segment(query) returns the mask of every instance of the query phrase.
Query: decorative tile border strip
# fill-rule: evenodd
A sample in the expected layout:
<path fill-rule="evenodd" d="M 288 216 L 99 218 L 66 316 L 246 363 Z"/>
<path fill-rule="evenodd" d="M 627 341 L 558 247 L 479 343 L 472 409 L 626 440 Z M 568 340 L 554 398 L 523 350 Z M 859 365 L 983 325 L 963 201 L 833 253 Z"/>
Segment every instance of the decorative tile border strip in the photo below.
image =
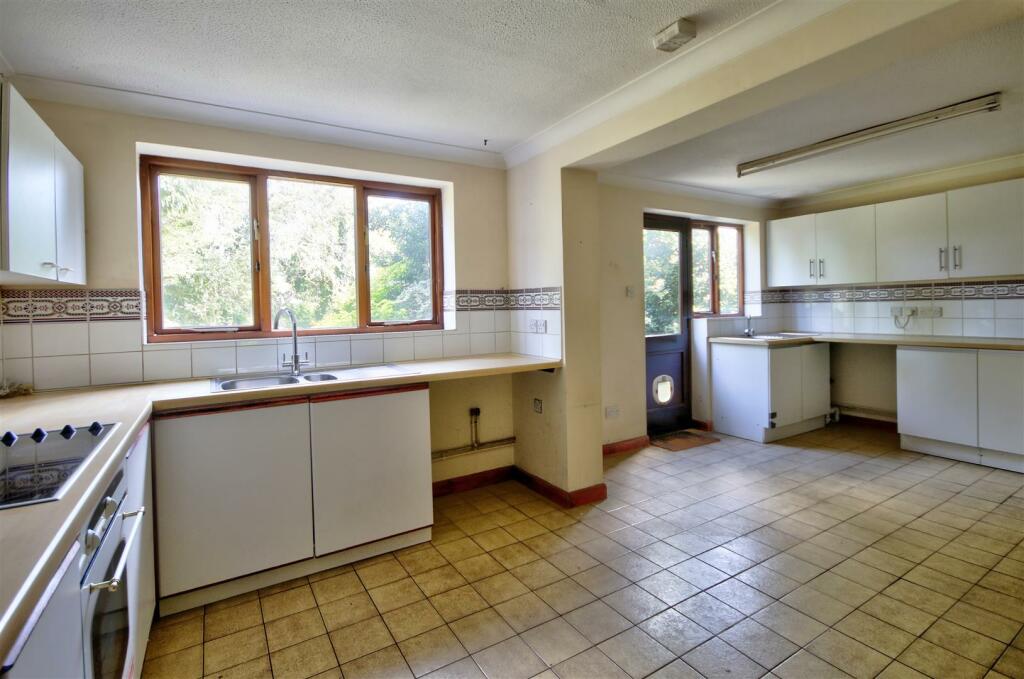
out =
<path fill-rule="evenodd" d="M 444 311 L 501 310 L 557 310 L 561 308 L 561 287 L 545 287 L 505 290 L 475 290 L 463 289 L 446 292 L 444 296 Z"/>
<path fill-rule="evenodd" d="M 989 282 L 960 282 L 879 286 L 856 286 L 830 289 L 818 288 L 794 288 L 747 292 L 743 295 L 746 304 L 756 304 L 798 302 L 869 301 L 905 300 L 1008 299 L 1024 299 L 1024 280 L 1005 280 Z"/>
<path fill-rule="evenodd" d="M 137 289 L 42 289 L 0 289 L 0 314 L 4 323 L 78 322 L 112 320 L 140 320 L 143 316 L 142 292 Z"/>

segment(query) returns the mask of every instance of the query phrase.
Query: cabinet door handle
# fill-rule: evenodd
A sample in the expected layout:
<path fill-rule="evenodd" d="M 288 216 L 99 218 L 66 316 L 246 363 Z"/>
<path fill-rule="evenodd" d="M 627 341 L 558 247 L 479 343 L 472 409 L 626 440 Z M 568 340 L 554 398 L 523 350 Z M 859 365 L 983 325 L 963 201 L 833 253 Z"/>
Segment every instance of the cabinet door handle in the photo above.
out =
<path fill-rule="evenodd" d="M 47 261 L 43 261 L 45 262 L 41 262 L 41 265 L 47 268 L 59 268 L 57 264 L 55 262 Z"/>
<path fill-rule="evenodd" d="M 939 271 L 943 271 L 946 270 L 946 248 L 938 248 L 939 267 Z"/>
<path fill-rule="evenodd" d="M 825 276 L 825 270 L 824 259 L 818 259 L 818 275 L 819 279 L 826 277 Z"/>
<path fill-rule="evenodd" d="M 809 259 L 809 275 L 813 280 L 816 276 L 815 269 L 815 263 L 814 259 Z"/>
<path fill-rule="evenodd" d="M 953 247 L 953 269 L 962 269 L 962 252 L 961 247 L 962 246 L 958 245 Z"/>

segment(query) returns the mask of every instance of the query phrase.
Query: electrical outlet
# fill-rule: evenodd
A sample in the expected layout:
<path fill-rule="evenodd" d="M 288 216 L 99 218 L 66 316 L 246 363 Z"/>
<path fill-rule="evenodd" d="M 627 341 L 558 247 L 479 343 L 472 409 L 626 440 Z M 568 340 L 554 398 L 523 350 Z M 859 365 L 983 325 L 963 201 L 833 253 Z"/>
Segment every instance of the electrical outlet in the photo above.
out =
<path fill-rule="evenodd" d="M 533 398 L 533 408 L 534 412 L 539 413 L 543 413 L 543 401 L 538 398 Z"/>
<path fill-rule="evenodd" d="M 617 419 L 620 413 L 619 409 L 617 405 L 610 405 L 605 408 L 605 419 Z"/>
<path fill-rule="evenodd" d="M 918 316 L 922 318 L 941 318 L 943 310 L 942 307 L 926 307 L 924 308 L 918 308 Z"/>
<path fill-rule="evenodd" d="M 547 320 L 540 319 L 536 319 L 536 328 L 535 332 L 541 334 L 545 334 L 547 331 Z"/>

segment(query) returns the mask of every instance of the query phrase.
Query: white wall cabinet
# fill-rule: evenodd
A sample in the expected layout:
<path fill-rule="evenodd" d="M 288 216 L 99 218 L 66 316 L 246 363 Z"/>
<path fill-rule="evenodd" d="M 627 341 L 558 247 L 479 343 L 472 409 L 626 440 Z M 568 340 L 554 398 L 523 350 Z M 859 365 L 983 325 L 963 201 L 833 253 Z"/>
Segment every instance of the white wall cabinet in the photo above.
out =
<path fill-rule="evenodd" d="M 915 280 L 936 280 L 948 278 L 950 262 L 947 233 L 946 194 L 941 193 L 876 204 L 877 280 L 882 281 Z"/>
<path fill-rule="evenodd" d="M 84 179 L 82 166 L 57 138 L 45 123 L 10 83 L 3 82 L 0 88 L 0 231 L 0 282 L 17 283 L 52 281 L 80 284 L 85 282 L 84 210 Z"/>
<path fill-rule="evenodd" d="M 949 242 L 951 255 L 951 277 L 966 277 L 1017 275 L 1024 273 L 1024 178 L 948 191 Z"/>
<path fill-rule="evenodd" d="M 425 384 L 414 389 L 369 395 L 344 394 L 312 400 L 310 408 L 313 484 L 313 513 L 315 521 L 315 549 L 318 556 L 428 526 L 433 523 L 430 444 L 429 397 Z"/>
<path fill-rule="evenodd" d="M 817 281 L 817 258 L 815 242 L 815 226 L 814 215 L 805 215 L 791 218 L 769 221 L 767 227 L 768 267 L 768 285 L 772 287 L 784 287 L 814 285 Z"/>
<path fill-rule="evenodd" d="M 978 355 L 978 384 L 979 448 L 1024 455 L 1024 351 L 1001 351 L 979 350 Z"/>
<path fill-rule="evenodd" d="M 815 227 L 818 268 L 817 284 L 822 285 L 837 285 L 872 282 L 876 281 L 875 260 L 875 205 L 858 207 L 815 214 Z"/>
<path fill-rule="evenodd" d="M 977 386 L 978 366 L 977 350 L 968 349 L 912 348 L 898 347 L 897 352 L 897 395 L 898 429 L 900 434 L 932 439 L 969 446 L 978 446 L 978 390 Z"/>
<path fill-rule="evenodd" d="M 155 423 L 154 443 L 160 595 L 164 597 L 313 556 L 313 524 L 308 401 L 294 404 L 237 406 L 217 412 L 158 418 Z"/>
<path fill-rule="evenodd" d="M 826 343 L 772 348 L 767 346 L 723 343 L 711 343 L 712 375 L 712 414 L 714 431 L 755 441 L 769 441 L 822 427 L 830 410 L 830 380 L 829 347 Z"/>

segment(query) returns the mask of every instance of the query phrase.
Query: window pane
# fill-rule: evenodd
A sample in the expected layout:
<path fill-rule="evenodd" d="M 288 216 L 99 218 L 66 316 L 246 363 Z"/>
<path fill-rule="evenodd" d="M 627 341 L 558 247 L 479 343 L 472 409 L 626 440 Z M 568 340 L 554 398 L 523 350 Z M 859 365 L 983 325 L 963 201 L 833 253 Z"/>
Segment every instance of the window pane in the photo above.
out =
<path fill-rule="evenodd" d="M 158 178 L 161 295 L 164 328 L 237 327 L 254 325 L 250 183 L 246 182 L 169 174 L 160 174 Z"/>
<path fill-rule="evenodd" d="M 367 199 L 367 208 L 371 322 L 396 322 L 433 319 L 431 238 L 431 205 L 429 201 L 396 197 L 369 195 Z"/>
<path fill-rule="evenodd" d="M 680 246 L 678 233 L 672 231 L 644 230 L 645 330 L 647 335 L 678 334 L 680 330 Z"/>
<path fill-rule="evenodd" d="M 739 253 L 740 237 L 738 228 L 730 227 L 718 227 L 718 280 L 719 314 L 737 314 L 740 310 L 740 273 L 739 269 L 740 257 Z"/>
<path fill-rule="evenodd" d="M 300 328 L 351 328 L 358 324 L 355 231 L 355 192 L 352 187 L 329 183 L 268 177 L 267 186 L 269 216 L 272 313 L 283 307 L 289 307 L 295 312 Z"/>
<path fill-rule="evenodd" d="M 693 312 L 699 314 L 713 314 L 712 287 L 712 255 L 711 232 L 706 229 L 693 229 L 691 233 L 691 262 L 693 293 Z"/>

